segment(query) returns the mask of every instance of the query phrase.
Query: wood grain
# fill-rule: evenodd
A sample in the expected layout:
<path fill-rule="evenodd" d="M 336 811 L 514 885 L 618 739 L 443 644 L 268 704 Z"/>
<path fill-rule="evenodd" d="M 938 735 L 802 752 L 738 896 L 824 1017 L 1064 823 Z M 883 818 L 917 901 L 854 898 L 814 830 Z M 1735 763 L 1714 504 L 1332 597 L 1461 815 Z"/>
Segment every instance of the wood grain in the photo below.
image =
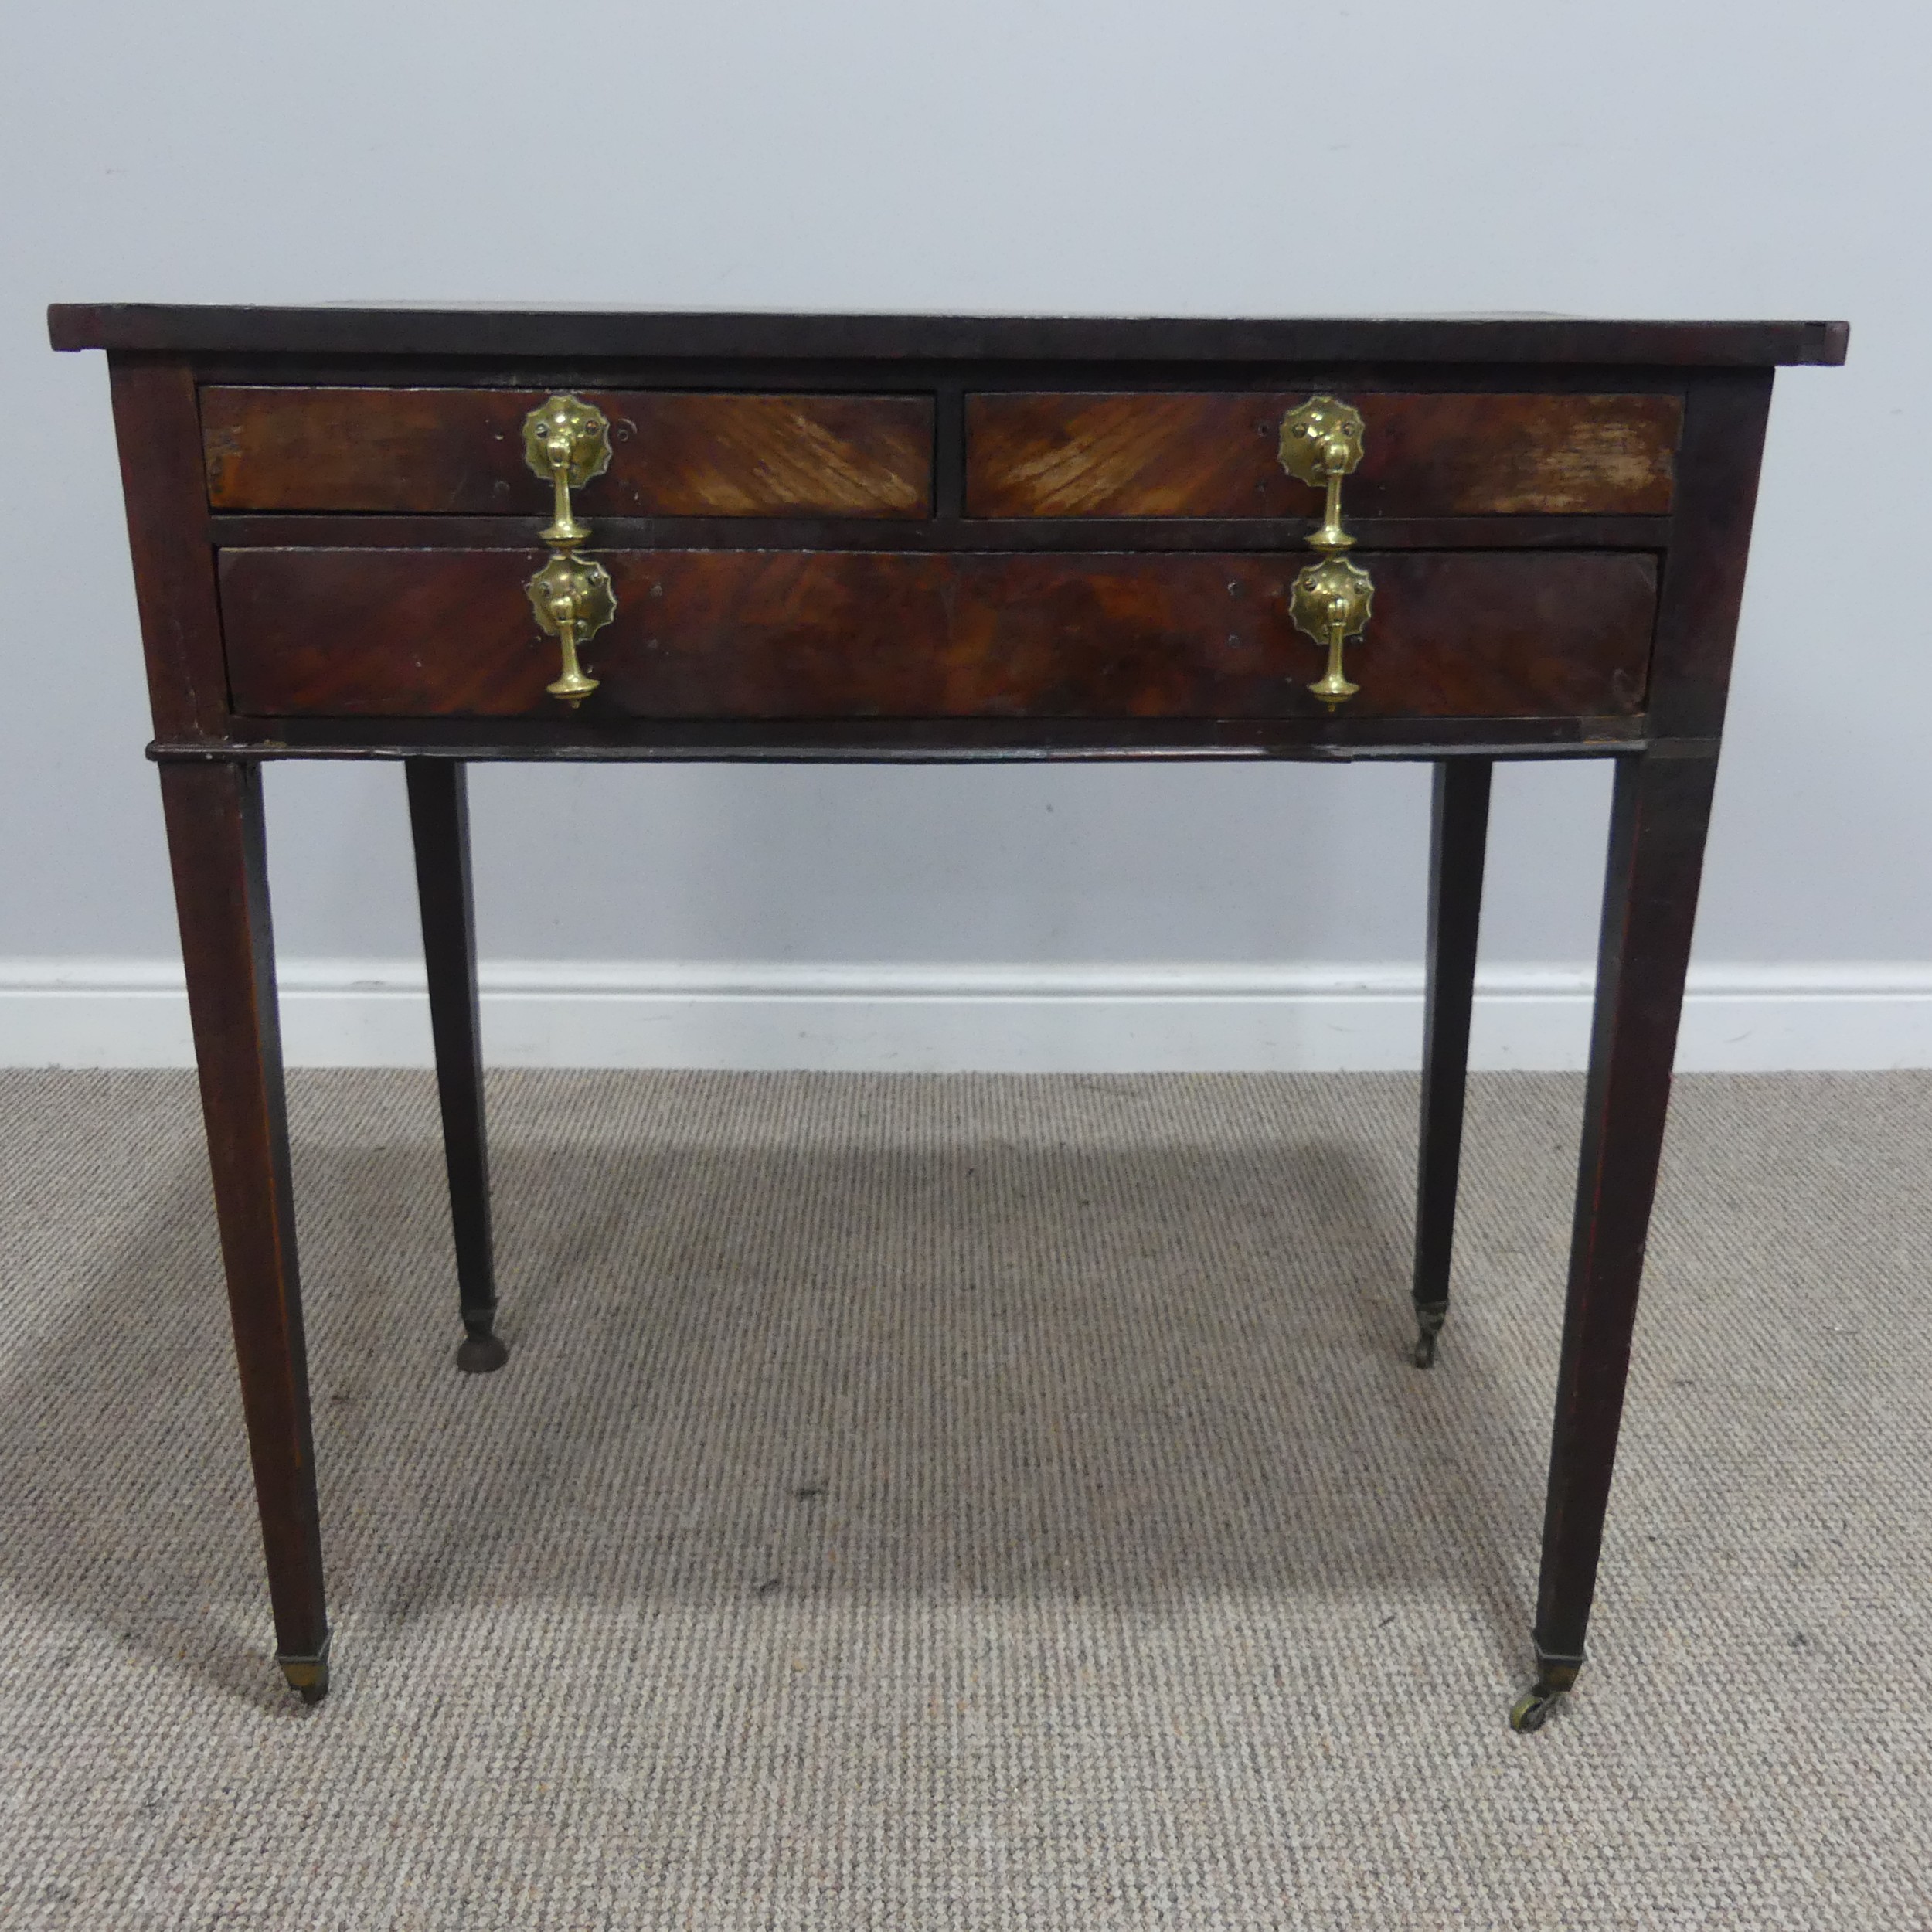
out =
<path fill-rule="evenodd" d="M 468 1352 L 458 1352 L 458 1366 L 478 1369 L 501 1365 L 504 1348 L 492 1332 L 496 1301 L 466 767 L 459 761 L 412 759 L 406 761 L 406 778 L 423 941 L 432 1037 L 444 1137 L 458 1291 Z"/>
<path fill-rule="evenodd" d="M 1287 410 L 1308 399 L 1308 390 L 1291 393 L 978 393 L 967 400 L 967 512 L 979 517 L 1296 516 L 1319 514 L 1321 492 L 1287 475 L 1277 459 L 1280 424 Z M 1349 393 L 1366 422 L 1364 460 L 1344 487 L 1345 512 L 1352 517 L 1481 515 L 1662 515 L 1669 511 L 1682 404 L 1675 395 Z"/>
<path fill-rule="evenodd" d="M 185 352 L 198 355 L 489 358 L 504 366 L 528 358 L 743 362 L 748 367 L 828 360 L 1034 362 L 1044 359 L 1143 364 L 1162 361 L 1240 365 L 1412 362 L 1663 367 L 1842 363 L 1849 325 L 1832 321 L 1638 321 L 1564 317 L 1213 318 L 696 312 L 550 308 L 291 307 L 137 304 L 55 304 L 47 311 L 53 348 Z"/>
<path fill-rule="evenodd" d="M 201 399 L 209 502 L 218 509 L 549 515 L 549 488 L 527 468 L 521 437 L 524 417 L 551 392 L 491 389 L 208 387 Z M 934 410 L 927 397 L 597 391 L 585 396 L 610 420 L 611 467 L 577 494 L 581 514 L 594 522 L 599 515 L 922 516 L 930 509 Z"/>
<path fill-rule="evenodd" d="M 1540 1676 L 1553 1662 L 1573 1668 L 1582 1663 L 1607 1506 L 1663 1134 L 1716 767 L 1716 757 L 1668 757 L 1655 751 L 1617 760 L 1593 1022 L 1535 1628 Z"/>
<path fill-rule="evenodd" d="M 710 551 L 600 553 L 617 588 L 618 616 L 585 654 L 602 686 L 580 714 L 587 718 L 1269 717 L 1325 715 L 1304 687 L 1321 672 L 1321 652 L 1287 618 L 1287 594 L 1301 558 Z M 236 709 L 251 716 L 563 716 L 543 687 L 556 673 L 556 647 L 535 630 L 521 587 L 537 560 L 501 552 L 253 549 L 223 553 L 219 577 Z M 1349 657 L 1362 693 L 1346 708 L 1352 716 L 1612 716 L 1635 715 L 1644 701 L 1655 594 L 1655 561 L 1637 554 L 1406 553 L 1363 556 L 1377 586 L 1369 635 Z"/>
<path fill-rule="evenodd" d="M 1417 1207 L 1411 1293 L 1418 1315 L 1417 1366 L 1430 1366 L 1449 1301 L 1465 1107 L 1468 1055 L 1493 767 L 1488 759 L 1441 760 L 1434 769 L 1432 804 Z"/>
<path fill-rule="evenodd" d="M 185 362 L 114 358 L 111 363 L 111 383 L 128 536 L 155 730 L 158 736 L 178 740 L 219 740 L 228 726 L 227 695 L 208 512 L 198 473 L 196 387 L 192 370 Z"/>
<path fill-rule="evenodd" d="M 923 519 L 773 518 L 760 519 L 754 534 L 737 518 L 598 517 L 595 543 L 613 551 L 663 548 L 743 549 L 753 540 L 760 549 L 1189 552 L 1242 550 L 1275 554 L 1298 551 L 1319 518 L 974 519 L 936 515 Z M 547 517 L 277 512 L 220 513 L 206 519 L 216 547 L 537 549 Z M 1351 529 L 1362 549 L 1595 549 L 1664 550 L 1672 537 L 1669 517 L 1551 515 L 1349 519 Z"/>
<path fill-rule="evenodd" d="M 279 1658 L 298 1672 L 326 1658 L 328 1636 L 277 1007 L 259 768 L 231 762 L 163 764 L 160 778 L 237 1366 L 267 1560 Z M 319 1696 L 327 1679 L 311 1671 L 308 1695 Z"/>
<path fill-rule="evenodd" d="M 1661 729 L 1675 736 L 1715 736 L 1722 731 L 1744 585 L 1773 382 L 1770 371 L 1724 371 L 1699 378 L 1690 389 L 1682 459 L 1682 482 L 1662 590 L 1658 630 L 1662 679 L 1655 707 Z"/>

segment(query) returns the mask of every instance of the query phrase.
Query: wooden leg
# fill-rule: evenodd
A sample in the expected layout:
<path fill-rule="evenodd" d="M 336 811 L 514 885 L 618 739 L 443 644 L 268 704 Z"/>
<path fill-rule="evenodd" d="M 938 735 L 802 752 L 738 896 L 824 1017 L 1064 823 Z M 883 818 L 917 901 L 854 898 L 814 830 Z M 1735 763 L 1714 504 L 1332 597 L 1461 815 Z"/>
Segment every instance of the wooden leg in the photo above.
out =
<path fill-rule="evenodd" d="M 241 1391 L 267 1559 L 280 1665 L 289 1683 L 312 1703 L 328 1689 L 328 1640 L 266 871 L 260 770 L 251 764 L 209 761 L 162 764 L 160 775 Z"/>
<path fill-rule="evenodd" d="M 1538 1729 L 1555 1701 L 1573 1685 L 1582 1664 L 1619 1428 L 1639 1287 L 1666 1113 L 1716 766 L 1714 757 L 1656 751 L 1618 760 L 1571 1260 L 1560 1369 L 1535 1634 L 1538 1679 L 1511 1714 L 1518 1730 Z"/>
<path fill-rule="evenodd" d="M 493 1330 L 496 1310 L 464 765 L 458 760 L 412 757 L 406 766 L 464 1339 L 457 1352 L 457 1366 L 467 1372 L 487 1372 L 502 1367 L 507 1359 L 507 1347 Z"/>
<path fill-rule="evenodd" d="M 1432 1366 L 1447 1309 L 1464 1118 L 1468 1049 L 1493 760 L 1475 758 L 1438 760 L 1434 783 L 1417 1203 L 1413 1294 L 1418 1330 L 1413 1358 L 1418 1369 Z"/>

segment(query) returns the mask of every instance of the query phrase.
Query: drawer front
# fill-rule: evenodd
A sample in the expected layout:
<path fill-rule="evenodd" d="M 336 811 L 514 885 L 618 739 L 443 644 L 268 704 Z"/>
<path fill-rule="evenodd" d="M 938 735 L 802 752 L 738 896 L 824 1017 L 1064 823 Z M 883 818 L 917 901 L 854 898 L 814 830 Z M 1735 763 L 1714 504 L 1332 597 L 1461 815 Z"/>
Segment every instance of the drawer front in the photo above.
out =
<path fill-rule="evenodd" d="M 202 423 L 210 503 L 216 510 L 549 515 L 550 488 L 526 466 L 522 437 L 523 420 L 550 392 L 494 389 L 211 387 L 201 393 Z M 830 515 L 917 517 L 930 512 L 934 408 L 928 397 L 762 395 L 634 391 L 586 393 L 610 422 L 611 468 L 577 493 L 586 515 Z"/>
<path fill-rule="evenodd" d="M 980 517 L 1303 517 L 1320 513 L 1321 492 L 1285 473 L 1277 454 L 1283 414 L 1309 396 L 1296 393 L 982 393 L 967 399 L 967 513 Z M 1679 397 L 1654 395 L 1365 393 L 1342 392 L 1364 419 L 1363 459 L 1346 484 L 1350 517 L 1508 515 L 1662 515 L 1669 512 L 1682 406 Z"/>
<path fill-rule="evenodd" d="M 687 550 L 599 552 L 617 592 L 617 614 L 583 654 L 600 687 L 581 714 L 677 719 L 981 718 L 1266 718 L 1328 715 L 1306 688 L 1322 671 L 1323 654 L 1287 614 L 1298 557 Z M 558 646 L 536 630 L 522 587 L 539 560 L 515 552 L 264 549 L 226 551 L 219 564 L 223 614 L 234 708 L 245 716 L 568 716 L 544 688 L 558 673 Z M 1349 648 L 1350 716 L 1628 716 L 1643 706 L 1657 592 L 1655 560 L 1638 553 L 1409 552 L 1362 555 L 1376 582 L 1368 634 Z"/>

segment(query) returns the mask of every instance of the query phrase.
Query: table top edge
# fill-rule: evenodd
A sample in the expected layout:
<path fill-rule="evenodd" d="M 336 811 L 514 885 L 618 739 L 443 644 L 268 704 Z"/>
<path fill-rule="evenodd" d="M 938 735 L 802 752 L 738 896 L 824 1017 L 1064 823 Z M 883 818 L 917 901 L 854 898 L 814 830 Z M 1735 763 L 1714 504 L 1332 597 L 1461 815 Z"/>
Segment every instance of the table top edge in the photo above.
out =
<path fill-rule="evenodd" d="M 689 311 L 447 306 L 292 307 L 146 304 L 52 304 L 47 315 L 52 347 L 137 353 L 554 358 L 747 359 L 946 362 L 1051 360 L 1232 362 L 1401 361 L 1737 367 L 1842 364 L 1849 325 L 1833 321 L 1607 319 L 1532 315 L 1357 318 L 1256 318 Z"/>

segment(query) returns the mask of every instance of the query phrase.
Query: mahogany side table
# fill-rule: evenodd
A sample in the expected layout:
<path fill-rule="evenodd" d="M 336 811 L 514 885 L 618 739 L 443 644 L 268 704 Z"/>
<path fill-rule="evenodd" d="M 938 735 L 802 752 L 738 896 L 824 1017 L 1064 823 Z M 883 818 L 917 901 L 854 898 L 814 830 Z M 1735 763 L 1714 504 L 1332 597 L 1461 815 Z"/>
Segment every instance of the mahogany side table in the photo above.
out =
<path fill-rule="evenodd" d="M 329 1647 L 288 1159 L 259 775 L 270 758 L 402 759 L 406 767 L 468 1371 L 498 1368 L 464 779 L 474 760 L 1428 760 L 1435 770 L 1415 1275 L 1416 1364 L 1430 1366 L 1446 1315 L 1490 775 L 1498 758 L 1608 757 L 1616 766 L 1595 1009 L 1534 1638 L 1537 1676 L 1511 1720 L 1533 1730 L 1577 1679 L 1594 1595 L 1774 367 L 1843 361 L 1842 323 L 1008 318 L 56 305 L 53 346 L 106 349 L 225 1267 L 282 1672 L 307 1700 L 326 1692 Z"/>

